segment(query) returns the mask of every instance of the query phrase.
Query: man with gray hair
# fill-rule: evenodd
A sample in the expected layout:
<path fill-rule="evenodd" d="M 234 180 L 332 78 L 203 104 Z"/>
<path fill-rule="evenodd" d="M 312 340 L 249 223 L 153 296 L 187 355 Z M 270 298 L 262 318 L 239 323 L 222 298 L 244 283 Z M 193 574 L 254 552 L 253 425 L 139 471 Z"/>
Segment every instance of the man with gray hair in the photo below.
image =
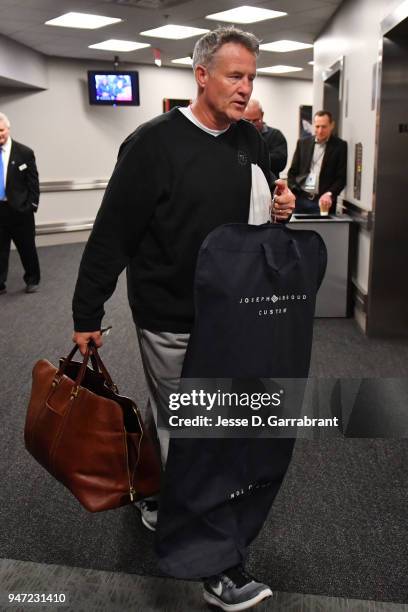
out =
<path fill-rule="evenodd" d="M 34 213 L 38 210 L 39 194 L 39 184 L 37 168 L 33 151 L 28 147 L 11 139 L 10 134 L 10 121 L 4 113 L 0 113 L 0 294 L 6 294 L 6 287 L 11 241 L 13 241 L 19 254 L 24 270 L 25 292 L 30 293 L 37 291 L 40 280 L 40 271 L 38 257 L 35 244 L 35 228 Z"/>
<path fill-rule="evenodd" d="M 258 130 L 266 142 L 269 150 L 270 166 L 271 170 L 275 176 L 279 176 L 286 166 L 288 154 L 287 149 L 287 143 L 286 139 L 280 130 L 268 126 L 263 120 L 264 112 L 260 102 L 258 100 L 251 98 L 245 111 L 244 115 L 244 119 L 251 122 Z"/>
<path fill-rule="evenodd" d="M 194 318 L 193 286 L 195 266 L 200 245 L 212 230 L 225 223 L 248 223 L 251 197 L 253 168 L 257 168 L 271 196 L 271 190 L 277 190 L 272 211 L 277 221 L 286 221 L 294 209 L 294 197 L 282 180 L 275 183 L 270 171 L 267 147 L 257 131 L 242 118 L 252 92 L 259 43 L 255 36 L 232 27 L 221 27 L 201 38 L 195 47 L 193 65 L 197 88 L 197 97 L 189 108 L 176 108 L 142 125 L 122 143 L 116 165 L 83 255 L 73 301 L 74 331 L 73 339 L 84 353 L 89 341 L 101 346 L 101 323 L 104 303 L 114 291 L 119 274 L 127 266 L 129 301 L 136 327 L 149 393 L 149 403 L 156 420 L 159 406 L 159 386 L 162 381 L 179 379 Z M 239 567 L 234 567 L 225 559 L 225 572 L 212 571 L 224 558 L 217 549 L 208 555 L 208 570 L 205 574 L 204 599 L 225 610 L 244 610 L 272 594 L 269 587 L 251 578 Z M 155 498 L 139 503 L 143 524 L 151 530 L 156 528 L 158 503 Z M 158 430 L 163 467 L 167 458 L 168 434 Z M 186 570 L 190 577 L 195 576 L 195 568 L 186 563 Z M 179 559 L 182 565 L 183 551 L 180 546 Z"/>

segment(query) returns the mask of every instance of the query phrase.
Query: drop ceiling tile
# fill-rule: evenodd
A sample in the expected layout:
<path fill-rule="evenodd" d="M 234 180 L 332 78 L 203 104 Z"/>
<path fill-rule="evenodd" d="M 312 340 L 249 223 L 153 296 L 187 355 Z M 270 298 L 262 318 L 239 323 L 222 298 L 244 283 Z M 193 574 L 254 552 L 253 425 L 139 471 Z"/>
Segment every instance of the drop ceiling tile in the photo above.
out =
<path fill-rule="evenodd" d="M 0 33 L 48 55 L 78 58 L 93 58 L 106 61 L 111 58 L 113 52 L 104 52 L 88 49 L 88 45 L 110 37 L 128 40 L 141 40 L 138 32 L 169 23 L 173 23 L 211 29 L 218 24 L 205 19 L 205 15 L 234 7 L 243 3 L 236 0 L 209 0 L 205 2 L 201 0 L 190 0 L 164 10 L 154 10 L 116 4 L 110 0 L 27 0 L 0 0 Z M 341 2 L 337 0 L 276 0 L 264 2 L 253 0 L 244 3 L 260 7 L 287 11 L 289 16 L 245 26 L 244 29 L 252 31 L 265 42 L 284 38 L 311 42 L 331 16 Z M 121 23 L 92 31 L 85 31 L 45 26 L 44 21 L 69 11 L 87 12 L 123 18 Z M 175 41 L 159 39 L 149 39 L 152 45 L 161 49 L 164 64 L 171 64 L 171 58 L 189 55 L 192 51 L 197 38 Z M 141 57 L 142 51 L 120 54 L 120 61 L 152 62 L 151 54 Z M 312 51 L 306 55 L 296 52 L 295 64 L 304 61 L 306 65 L 313 55 Z M 265 61 L 264 66 L 271 63 L 272 53 L 261 53 L 260 62 Z M 310 66 L 308 72 L 301 73 L 301 78 L 311 78 L 312 71 Z M 285 63 L 292 63 L 286 60 L 291 54 L 285 54 Z"/>

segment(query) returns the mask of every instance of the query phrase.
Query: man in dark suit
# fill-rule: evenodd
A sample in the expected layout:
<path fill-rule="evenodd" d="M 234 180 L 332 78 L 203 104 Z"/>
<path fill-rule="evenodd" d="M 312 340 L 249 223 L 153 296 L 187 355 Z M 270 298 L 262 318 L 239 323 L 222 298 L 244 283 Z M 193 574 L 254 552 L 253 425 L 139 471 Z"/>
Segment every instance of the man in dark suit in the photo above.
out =
<path fill-rule="evenodd" d="M 259 100 L 251 99 L 245 109 L 244 118 L 255 126 L 261 134 L 267 145 L 269 150 L 270 168 L 274 175 L 278 178 L 281 171 L 285 168 L 287 161 L 287 142 L 284 136 L 280 130 L 268 126 L 263 120 L 264 113 Z"/>
<path fill-rule="evenodd" d="M 288 185 L 296 197 L 296 205 L 295 212 L 302 213 L 319 213 L 320 210 L 335 213 L 335 209 L 337 197 L 344 187 L 347 179 L 347 143 L 333 134 L 334 122 L 331 113 L 325 110 L 321 110 L 314 115 L 314 129 L 315 135 L 307 138 L 298 140 L 291 166 L 288 172 Z"/>
<path fill-rule="evenodd" d="M 24 270 L 24 280 L 27 293 L 32 293 L 38 290 L 40 279 L 40 271 L 38 257 L 35 244 L 35 227 L 34 214 L 37 210 L 39 199 L 39 179 L 34 154 L 30 148 L 11 139 L 10 134 L 10 123 L 6 115 L 0 112 L 0 294 L 6 293 L 6 286 L 11 240 L 13 241 L 19 254 Z"/>

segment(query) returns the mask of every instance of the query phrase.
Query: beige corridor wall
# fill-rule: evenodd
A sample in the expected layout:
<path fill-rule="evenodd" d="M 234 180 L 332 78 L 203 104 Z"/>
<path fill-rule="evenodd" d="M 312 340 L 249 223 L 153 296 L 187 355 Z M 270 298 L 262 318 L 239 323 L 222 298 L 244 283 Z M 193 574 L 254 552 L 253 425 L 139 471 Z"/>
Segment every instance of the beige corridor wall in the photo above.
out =
<path fill-rule="evenodd" d="M 46 58 L 48 78 L 48 89 L 44 91 L 34 91 L 0 88 L 0 110 L 7 113 L 12 123 L 12 136 L 35 149 L 41 181 L 57 181 L 70 180 L 84 182 L 96 179 L 108 179 L 114 166 L 119 145 L 137 126 L 162 112 L 162 101 L 163 97 L 176 98 L 194 98 L 195 86 L 192 70 L 184 68 L 157 68 L 153 66 L 139 65 L 131 66 L 139 71 L 141 103 L 139 107 L 97 107 L 89 105 L 87 90 L 87 69 L 112 69 L 111 65 L 102 62 L 56 58 Z M 266 120 L 283 131 L 288 139 L 291 157 L 298 134 L 298 110 L 300 105 L 312 103 L 312 83 L 307 81 L 259 76 L 255 82 L 254 94 L 261 99 L 264 106 Z M 104 193 L 100 190 L 50 193 L 43 193 L 37 218 L 38 224 L 61 222 L 72 223 L 93 219 Z"/>
<path fill-rule="evenodd" d="M 346 0 L 335 14 L 333 19 L 317 40 L 314 47 L 314 70 L 313 105 L 315 110 L 323 105 L 323 73 L 339 60 L 344 57 L 342 116 L 342 128 L 341 135 L 348 143 L 348 179 L 345 194 L 346 199 L 368 211 L 372 210 L 374 177 L 377 100 L 372 110 L 372 95 L 377 93 L 376 85 L 378 74 L 379 46 L 382 38 L 381 29 L 381 22 L 398 7 L 404 5 L 407 10 L 408 3 L 396 0 Z M 358 258 L 354 280 L 364 294 L 368 292 L 370 249 L 370 234 L 364 230 L 359 233 L 358 250 Z M 354 199 L 354 153 L 356 143 L 363 143 L 363 164 L 361 194 L 361 200 Z"/>

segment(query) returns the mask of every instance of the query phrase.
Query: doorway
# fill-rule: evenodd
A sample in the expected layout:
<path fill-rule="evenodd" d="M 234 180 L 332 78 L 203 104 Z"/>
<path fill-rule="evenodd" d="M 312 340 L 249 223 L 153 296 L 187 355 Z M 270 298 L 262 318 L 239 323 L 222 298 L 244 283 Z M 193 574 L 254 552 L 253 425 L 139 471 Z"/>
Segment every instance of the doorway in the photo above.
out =
<path fill-rule="evenodd" d="M 382 51 L 380 95 L 377 110 L 377 131 L 376 174 L 374 182 L 373 207 L 374 221 L 370 249 L 370 263 L 367 312 L 367 334 L 371 336 L 408 336 L 408 284 L 406 280 L 408 269 L 408 167 L 407 163 L 408 151 L 408 17 L 384 34 Z"/>
<path fill-rule="evenodd" d="M 340 124 L 341 118 L 342 77 L 343 61 L 339 60 L 327 71 L 323 75 L 324 82 L 323 87 L 323 108 L 331 113 L 334 121 L 335 121 L 335 126 L 334 133 L 338 136 L 341 132 L 341 128 Z"/>

